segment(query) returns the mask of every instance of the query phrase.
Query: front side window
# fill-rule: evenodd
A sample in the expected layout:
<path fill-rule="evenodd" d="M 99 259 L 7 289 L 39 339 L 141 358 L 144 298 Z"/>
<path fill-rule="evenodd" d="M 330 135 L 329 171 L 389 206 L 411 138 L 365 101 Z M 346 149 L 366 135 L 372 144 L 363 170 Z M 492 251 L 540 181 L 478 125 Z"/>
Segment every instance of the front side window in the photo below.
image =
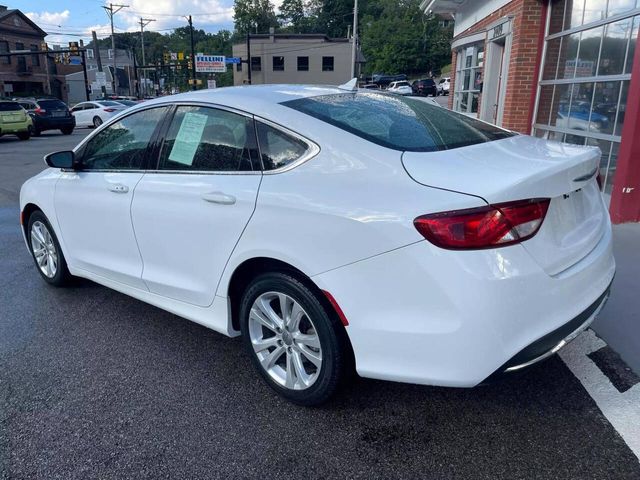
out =
<path fill-rule="evenodd" d="M 300 140 L 279 130 L 258 121 L 256 125 L 264 170 L 275 170 L 289 165 L 302 157 L 308 151 L 308 146 Z"/>
<path fill-rule="evenodd" d="M 323 56 L 322 59 L 322 71 L 334 71 L 334 57 L 332 56 Z"/>
<path fill-rule="evenodd" d="M 205 107 L 191 106 L 181 106 L 176 110 L 162 147 L 160 165 L 160 170 L 199 171 L 246 171 L 259 170 L 259 162 L 252 119 L 229 111 Z"/>
<path fill-rule="evenodd" d="M 169 107 L 158 107 L 134 113 L 110 125 L 96 135 L 87 143 L 82 158 L 82 164 L 83 170 L 138 170 L 144 168 L 144 159 L 151 139 L 160 122 L 168 112 Z"/>
<path fill-rule="evenodd" d="M 480 121 L 416 99 L 371 92 L 359 92 L 354 94 L 335 94 L 291 100 L 282 104 L 309 115 L 379 145 L 397 150 L 406 151 L 426 152 L 450 149 L 507 138 L 515 134 Z"/>

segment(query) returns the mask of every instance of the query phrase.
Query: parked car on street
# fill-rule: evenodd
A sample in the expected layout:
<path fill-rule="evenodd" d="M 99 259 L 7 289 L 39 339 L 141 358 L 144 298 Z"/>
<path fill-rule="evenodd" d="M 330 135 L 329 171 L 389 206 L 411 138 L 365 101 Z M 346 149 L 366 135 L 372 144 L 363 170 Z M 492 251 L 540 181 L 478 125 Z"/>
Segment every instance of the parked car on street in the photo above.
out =
<path fill-rule="evenodd" d="M 411 85 L 412 90 L 415 95 L 419 95 L 426 96 L 431 95 L 435 97 L 437 94 L 437 90 L 436 85 L 433 79 L 421 79 L 419 80 L 415 80 Z"/>
<path fill-rule="evenodd" d="M 33 121 L 33 136 L 39 136 L 43 131 L 52 130 L 59 130 L 66 135 L 70 135 L 73 131 L 76 124 L 76 120 L 65 103 L 57 98 L 25 98 L 17 100 L 24 109 L 28 111 Z"/>
<path fill-rule="evenodd" d="M 75 117 L 76 125 L 80 127 L 97 127 L 112 117 L 129 107 L 112 100 L 100 100 L 96 101 L 82 102 L 74 106 L 71 110 L 72 115 Z"/>
<path fill-rule="evenodd" d="M 437 85 L 437 94 L 440 95 L 447 95 L 449 94 L 450 86 L 450 77 L 444 77 L 439 80 L 439 81 Z"/>
<path fill-rule="evenodd" d="M 268 385 L 291 402 L 312 406 L 328 399 L 353 367 L 364 377 L 432 385 L 470 387 L 541 361 L 559 350 L 592 322 L 606 301 L 615 270 L 610 219 L 596 180 L 600 150 L 520 135 L 412 97 L 355 89 L 352 82 L 343 86 L 264 85 L 203 90 L 153 100 L 129 109 L 86 137 L 75 149 L 46 155 L 48 168 L 23 184 L 20 194 L 20 217 L 25 241 L 40 276 L 49 284 L 62 287 L 73 276 L 84 277 L 233 337 L 240 336 L 252 363 Z"/>
<path fill-rule="evenodd" d="M 413 92 L 411 85 L 406 81 L 399 81 L 395 82 L 392 82 L 389 86 L 387 90 L 392 93 L 402 95 L 411 95 Z"/>
<path fill-rule="evenodd" d="M 371 83 L 375 83 L 380 87 L 387 87 L 391 82 L 398 81 L 405 81 L 409 79 L 406 74 L 391 75 L 379 74 L 381 73 L 372 75 Z"/>
<path fill-rule="evenodd" d="M 21 140 L 28 140 L 31 136 L 33 129 L 33 123 L 31 118 L 25 109 L 18 103 L 9 99 L 0 99 L 0 136 L 10 134 L 15 134 Z"/>

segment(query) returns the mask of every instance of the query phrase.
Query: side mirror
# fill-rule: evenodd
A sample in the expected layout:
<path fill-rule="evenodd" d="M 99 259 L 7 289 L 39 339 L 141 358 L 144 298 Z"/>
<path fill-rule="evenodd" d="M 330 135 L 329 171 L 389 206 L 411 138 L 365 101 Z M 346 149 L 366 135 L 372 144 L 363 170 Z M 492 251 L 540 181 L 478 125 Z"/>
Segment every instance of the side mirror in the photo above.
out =
<path fill-rule="evenodd" d="M 75 156 L 73 151 L 61 151 L 48 154 L 44 157 L 44 160 L 47 165 L 54 168 L 69 169 L 74 168 L 74 160 Z"/>

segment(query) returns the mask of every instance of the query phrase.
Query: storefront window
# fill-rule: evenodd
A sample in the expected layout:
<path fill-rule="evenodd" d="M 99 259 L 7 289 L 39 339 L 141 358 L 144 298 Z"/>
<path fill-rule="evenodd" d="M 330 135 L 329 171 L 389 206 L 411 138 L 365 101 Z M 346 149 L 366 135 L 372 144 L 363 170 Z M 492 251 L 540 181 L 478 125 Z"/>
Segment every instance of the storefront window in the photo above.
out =
<path fill-rule="evenodd" d="M 536 107 L 534 134 L 539 137 L 576 144 L 597 146 L 602 150 L 601 167 L 605 193 L 610 193 L 616 166 L 622 132 L 632 65 L 640 22 L 640 0 L 552 0 L 547 27 L 546 48 Z M 611 17 L 613 21 L 603 24 Z"/>
<path fill-rule="evenodd" d="M 477 113 L 479 104 L 479 95 L 482 90 L 482 85 L 484 58 L 484 42 L 480 42 L 474 44 L 465 46 L 458 50 L 457 57 L 456 80 L 456 87 L 454 91 L 454 110 L 466 113 Z"/>

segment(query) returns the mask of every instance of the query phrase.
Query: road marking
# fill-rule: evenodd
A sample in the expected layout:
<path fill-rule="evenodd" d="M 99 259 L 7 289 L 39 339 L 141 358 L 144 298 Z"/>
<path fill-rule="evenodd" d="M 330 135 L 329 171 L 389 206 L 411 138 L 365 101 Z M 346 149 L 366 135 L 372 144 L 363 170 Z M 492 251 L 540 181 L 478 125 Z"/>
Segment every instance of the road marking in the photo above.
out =
<path fill-rule="evenodd" d="M 621 436 L 640 462 L 640 384 L 635 385 L 627 391 L 620 393 L 608 378 L 588 356 L 588 355 L 607 345 L 604 341 L 598 338 L 593 331 L 589 329 L 560 351 L 559 355 L 573 373 L 577 377 L 609 422 Z"/>

